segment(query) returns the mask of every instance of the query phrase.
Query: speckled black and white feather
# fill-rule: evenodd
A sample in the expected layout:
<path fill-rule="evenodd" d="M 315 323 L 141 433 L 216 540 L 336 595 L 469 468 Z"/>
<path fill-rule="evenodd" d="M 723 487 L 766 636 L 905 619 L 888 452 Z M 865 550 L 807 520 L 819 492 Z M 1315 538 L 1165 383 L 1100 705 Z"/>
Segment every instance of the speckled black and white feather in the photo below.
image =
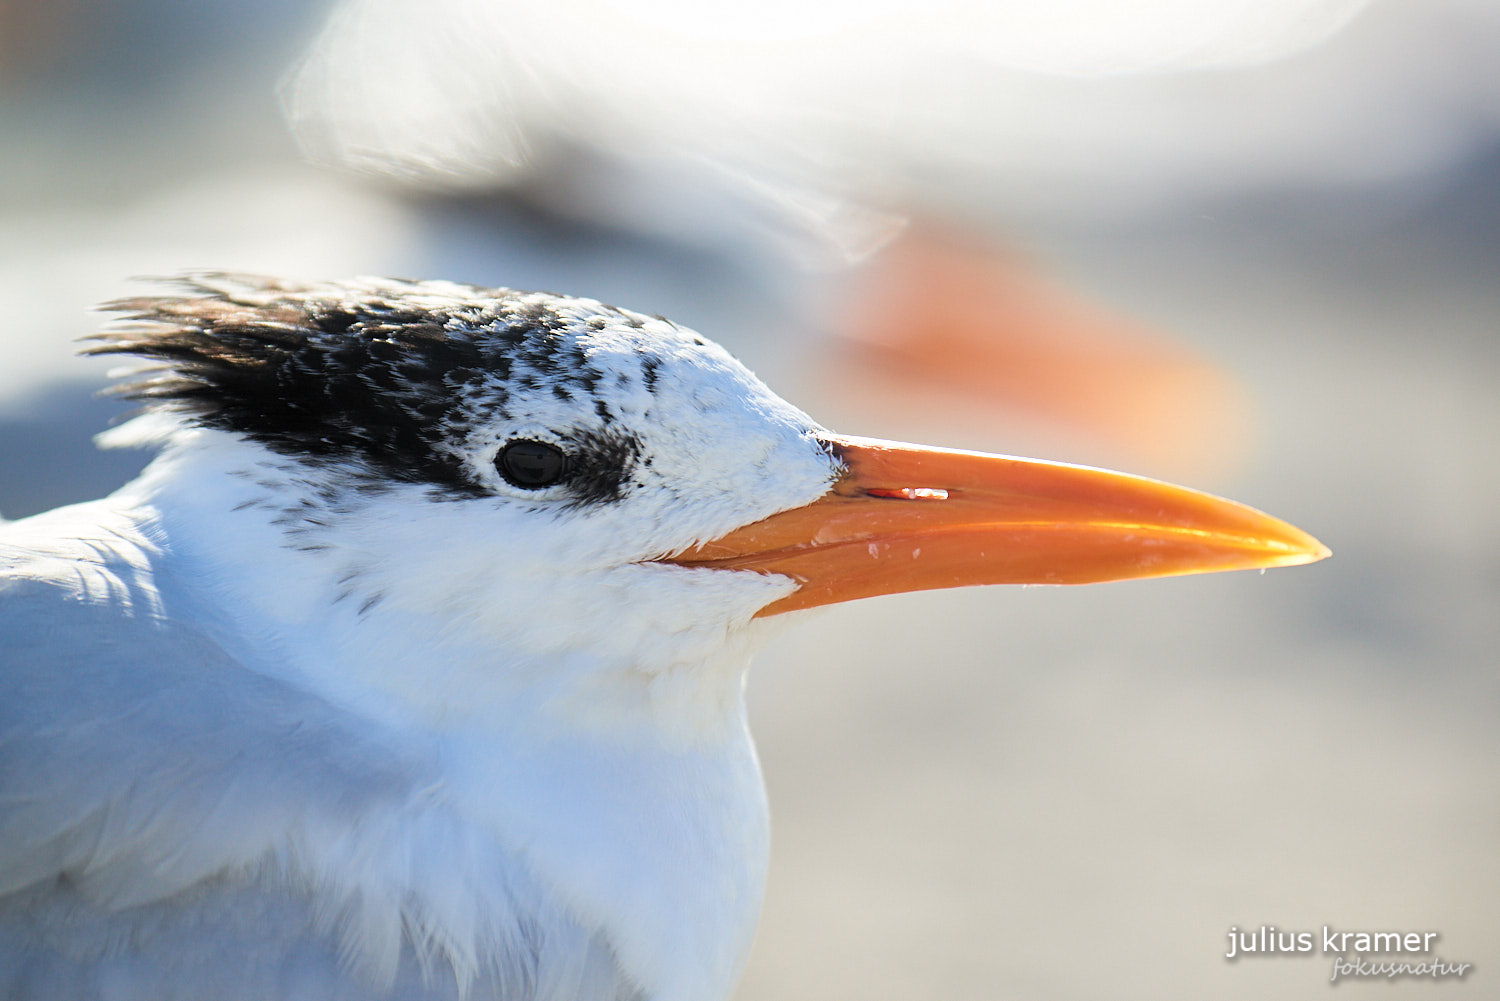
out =
<path fill-rule="evenodd" d="M 346 462 L 382 480 L 427 483 L 440 491 L 471 496 L 486 492 L 463 460 L 477 429 L 528 411 L 530 399 L 540 392 L 582 407 L 590 422 L 558 431 L 571 456 L 569 488 L 581 503 L 616 499 L 627 487 L 642 444 L 619 420 L 611 401 L 633 382 L 653 391 L 661 362 L 644 355 L 635 371 L 597 366 L 590 360 L 589 337 L 610 326 L 678 329 L 664 321 L 587 300 L 501 288 L 487 289 L 447 282 L 366 279 L 345 283 L 304 284 L 242 275 L 207 273 L 178 280 L 182 295 L 123 299 L 105 307 L 126 314 L 87 353 L 130 353 L 165 365 L 117 388 L 121 395 L 173 407 L 201 426 L 230 431 L 300 460 Z"/>

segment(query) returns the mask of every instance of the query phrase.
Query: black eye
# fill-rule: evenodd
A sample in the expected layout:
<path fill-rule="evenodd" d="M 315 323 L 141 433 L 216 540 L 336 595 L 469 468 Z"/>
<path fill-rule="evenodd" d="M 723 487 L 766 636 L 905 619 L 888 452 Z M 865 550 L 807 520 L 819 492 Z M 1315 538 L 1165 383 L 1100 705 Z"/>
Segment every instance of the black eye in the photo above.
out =
<path fill-rule="evenodd" d="M 496 468 L 505 480 L 514 486 L 526 489 L 538 489 L 554 485 L 563 479 L 567 471 L 567 458 L 564 453 L 552 445 L 530 440 L 517 440 L 508 443 L 500 450 L 495 460 Z"/>

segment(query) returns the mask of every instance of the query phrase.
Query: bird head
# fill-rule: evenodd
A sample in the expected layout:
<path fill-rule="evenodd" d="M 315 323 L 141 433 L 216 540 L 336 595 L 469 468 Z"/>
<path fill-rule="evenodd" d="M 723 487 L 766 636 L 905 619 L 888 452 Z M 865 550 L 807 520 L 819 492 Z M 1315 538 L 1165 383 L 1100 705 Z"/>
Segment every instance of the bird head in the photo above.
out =
<path fill-rule="evenodd" d="M 273 528 L 270 545 L 297 556 L 328 586 L 350 622 L 428 623 L 415 631 L 452 653 L 504 649 L 512 682 L 532 665 L 587 664 L 652 679 L 675 669 L 699 669 L 736 644 L 753 620 L 854 598 L 901 591 L 995 583 L 1077 583 L 1311 562 L 1328 552 L 1305 532 L 1242 505 L 1152 480 L 1083 467 L 834 435 L 779 397 L 718 346 L 677 325 L 591 300 L 455 284 L 371 279 L 313 285 L 215 273 L 183 279 L 181 293 L 111 303 L 127 316 L 89 350 L 137 355 L 157 364 L 121 389 L 169 418 L 168 456 L 231 456 L 214 469 L 236 492 L 203 491 L 204 502 L 259 511 Z M 279 616 L 297 620 L 313 603 L 284 581 Z"/>
<path fill-rule="evenodd" d="M 768 848 L 764 798 L 744 718 L 743 669 L 763 626 L 804 608 L 897 591 L 1004 582 L 1071 583 L 1309 562 L 1327 551 L 1300 530 L 1238 504 L 1138 477 L 1054 463 L 837 436 L 784 402 L 715 344 L 668 322 L 582 299 L 444 283 L 373 280 L 310 285 L 225 274 L 186 278 L 178 293 L 113 303 L 127 317 L 90 350 L 138 355 L 152 365 L 121 388 L 150 411 L 117 431 L 163 446 L 153 465 L 111 501 L 149 561 L 154 613 L 177 628 L 204 632 L 233 662 L 313 691 L 385 749 L 407 749 L 433 769 L 395 815 L 358 820 L 318 863 L 366 900 L 414 900 L 418 940 L 442 943 L 461 984 L 486 954 L 474 915 L 507 914 L 513 889 L 490 868 L 495 851 L 512 853 L 534 906 L 605 942 L 623 980 L 656 998 L 726 997 L 745 959 L 760 903 Z M 396 955 L 356 933 L 351 954 Z M 411 870 L 410 859 L 439 858 L 433 870 Z M 251 699 L 236 711 L 276 713 Z"/>

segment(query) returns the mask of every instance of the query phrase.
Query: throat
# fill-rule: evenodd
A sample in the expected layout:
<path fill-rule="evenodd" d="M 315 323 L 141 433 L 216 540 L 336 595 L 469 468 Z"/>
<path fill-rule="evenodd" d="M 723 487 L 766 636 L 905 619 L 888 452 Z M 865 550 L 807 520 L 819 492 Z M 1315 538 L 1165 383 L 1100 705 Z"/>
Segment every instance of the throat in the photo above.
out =
<path fill-rule="evenodd" d="M 432 503 L 414 487 L 366 495 L 346 490 L 238 442 L 210 439 L 170 450 L 113 500 L 156 545 L 153 572 L 167 617 L 198 623 L 238 663 L 314 695 L 371 740 L 370 754 L 388 756 L 403 747 L 420 751 L 423 775 L 389 805 L 389 824 L 371 827 L 370 810 L 358 814 L 359 837 L 392 837 L 372 853 L 392 860 L 393 895 L 454 893 L 453 915 L 432 902 L 428 922 L 463 952 L 471 893 L 441 881 L 453 871 L 444 865 L 430 873 L 434 889 L 405 884 L 404 855 L 451 858 L 457 849 L 431 850 L 436 834 L 526 874 L 526 888 L 582 929 L 585 941 L 605 940 L 625 979 L 663 1000 L 727 996 L 744 963 L 761 903 L 768 848 L 765 797 L 745 718 L 743 683 L 749 656 L 774 628 L 752 614 L 786 585 L 755 577 L 645 565 L 554 573 L 518 572 L 500 545 L 479 546 L 473 540 L 507 537 L 478 502 Z M 431 810 L 407 811 L 424 798 L 440 800 L 453 830 L 424 827 Z"/>

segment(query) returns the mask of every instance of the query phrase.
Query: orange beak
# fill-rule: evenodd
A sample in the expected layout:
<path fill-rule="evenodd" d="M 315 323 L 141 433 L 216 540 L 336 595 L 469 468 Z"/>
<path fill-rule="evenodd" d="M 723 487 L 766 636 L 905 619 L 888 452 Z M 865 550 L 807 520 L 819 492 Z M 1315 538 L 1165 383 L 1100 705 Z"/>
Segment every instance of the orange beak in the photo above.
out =
<path fill-rule="evenodd" d="M 830 437 L 826 441 L 848 470 L 827 494 L 810 504 L 770 516 L 666 561 L 680 565 L 757 571 L 788 576 L 800 583 L 799 590 L 761 609 L 763 616 L 882 594 L 983 584 L 1072 584 L 1303 564 L 1326 558 L 1331 550 L 1301 530 L 1247 506 L 1159 481 L 1089 467 L 851 437 Z"/>

